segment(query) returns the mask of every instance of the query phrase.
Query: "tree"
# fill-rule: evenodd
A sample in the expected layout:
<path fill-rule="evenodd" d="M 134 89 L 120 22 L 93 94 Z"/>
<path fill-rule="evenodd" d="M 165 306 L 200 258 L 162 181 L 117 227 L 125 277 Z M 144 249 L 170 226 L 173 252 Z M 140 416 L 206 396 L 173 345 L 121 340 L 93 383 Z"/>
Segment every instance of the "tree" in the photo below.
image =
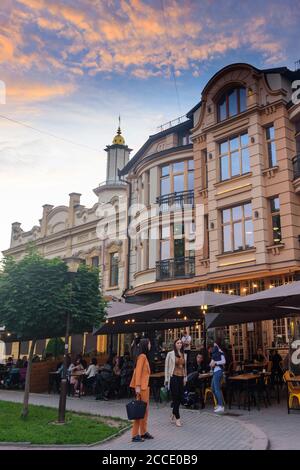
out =
<path fill-rule="evenodd" d="M 29 394 L 33 352 L 37 339 L 64 336 L 66 327 L 66 320 L 68 313 L 71 319 L 70 332 L 81 332 L 90 330 L 100 324 L 104 313 L 104 303 L 99 288 L 99 273 L 94 269 L 82 266 L 73 282 L 71 282 L 66 264 L 61 259 L 54 259 L 50 260 L 42 257 L 32 250 L 19 262 L 11 258 L 5 258 L 3 265 L 3 272 L 0 277 L 0 324 L 20 341 L 25 340 L 31 340 L 25 384 L 22 417 L 26 417 L 28 413 Z"/>

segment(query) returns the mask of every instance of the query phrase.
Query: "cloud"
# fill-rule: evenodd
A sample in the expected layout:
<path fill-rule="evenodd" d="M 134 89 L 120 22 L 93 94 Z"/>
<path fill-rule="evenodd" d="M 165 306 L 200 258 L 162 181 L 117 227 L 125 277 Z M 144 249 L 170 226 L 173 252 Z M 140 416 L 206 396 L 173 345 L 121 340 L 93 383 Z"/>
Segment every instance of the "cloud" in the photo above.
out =
<path fill-rule="evenodd" d="M 23 68 L 27 71 L 35 70 L 40 73 L 48 72 L 53 75 L 59 73 L 67 80 L 84 75 L 94 75 L 105 73 L 128 74 L 142 79 L 155 76 L 169 76 L 170 66 L 174 67 L 178 74 L 188 71 L 196 76 L 205 61 L 239 50 L 258 51 L 263 61 L 267 62 L 283 60 L 285 47 L 283 38 L 279 33 L 281 17 L 284 22 L 286 35 L 297 34 L 297 23 L 292 15 L 287 19 L 285 12 L 288 6 L 277 0 L 261 3 L 256 0 L 241 3 L 238 10 L 233 8 L 235 2 L 228 0 L 221 3 L 213 0 L 194 1 L 184 2 L 184 9 L 180 0 L 169 0 L 148 2 L 144 0 L 108 0 L 104 2 L 98 2 L 87 0 L 79 0 L 75 3 L 68 0 L 12 0 L 7 13 L 11 18 L 10 34 L 0 35 L 0 58 L 14 70 Z M 292 25 L 294 29 L 288 33 L 288 25 Z"/>
<path fill-rule="evenodd" d="M 69 95 L 73 93 L 76 87 L 75 85 L 70 83 L 66 84 L 51 84 L 49 85 L 41 83 L 23 82 L 24 83 L 13 84 L 7 83 L 7 97 L 8 105 L 10 101 L 11 102 L 39 102 L 60 97 L 64 97 Z"/>

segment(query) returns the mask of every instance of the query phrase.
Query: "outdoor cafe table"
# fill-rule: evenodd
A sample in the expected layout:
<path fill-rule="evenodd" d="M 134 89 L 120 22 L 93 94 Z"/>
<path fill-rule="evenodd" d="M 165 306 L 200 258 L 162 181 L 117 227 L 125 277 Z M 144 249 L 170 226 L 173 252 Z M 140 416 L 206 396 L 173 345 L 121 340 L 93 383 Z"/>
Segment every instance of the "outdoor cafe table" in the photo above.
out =
<path fill-rule="evenodd" d="M 252 364 L 244 364 L 244 369 L 252 370 L 256 370 L 265 368 L 266 366 L 265 364 L 261 363 L 254 363 Z"/>
<path fill-rule="evenodd" d="M 260 379 L 263 374 L 252 374 L 248 373 L 246 374 L 242 374 L 235 376 L 228 377 L 228 382 L 231 386 L 234 383 L 244 383 L 246 384 L 246 388 L 248 404 L 248 411 L 250 411 L 250 393 L 249 386 L 250 382 L 257 381 L 255 380 Z M 232 397 L 232 389 L 230 385 L 229 387 L 229 409 L 231 409 Z"/>

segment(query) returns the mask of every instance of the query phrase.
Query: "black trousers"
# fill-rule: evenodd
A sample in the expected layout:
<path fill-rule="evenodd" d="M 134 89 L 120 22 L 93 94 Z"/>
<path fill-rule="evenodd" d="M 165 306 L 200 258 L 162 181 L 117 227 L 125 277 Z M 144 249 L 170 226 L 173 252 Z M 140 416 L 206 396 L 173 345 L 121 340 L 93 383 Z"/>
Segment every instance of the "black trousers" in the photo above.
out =
<path fill-rule="evenodd" d="M 180 419 L 179 409 L 181 402 L 182 404 L 184 393 L 184 378 L 183 376 L 179 376 L 173 375 L 170 380 L 170 389 L 172 397 L 173 407 L 173 413 L 176 419 Z"/>

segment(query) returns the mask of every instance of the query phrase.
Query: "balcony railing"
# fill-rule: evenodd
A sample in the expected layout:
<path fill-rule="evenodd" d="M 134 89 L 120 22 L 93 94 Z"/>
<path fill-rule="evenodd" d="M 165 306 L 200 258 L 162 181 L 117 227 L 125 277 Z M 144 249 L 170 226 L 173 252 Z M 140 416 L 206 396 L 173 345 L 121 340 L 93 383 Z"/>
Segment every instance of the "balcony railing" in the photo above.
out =
<path fill-rule="evenodd" d="M 295 156 L 292 161 L 293 165 L 294 179 L 295 180 L 300 177 L 300 154 L 299 154 Z"/>
<path fill-rule="evenodd" d="M 156 280 L 158 281 L 174 279 L 179 278 L 187 278 L 195 276 L 195 257 L 181 257 L 177 258 L 162 260 L 156 262 Z"/>
<path fill-rule="evenodd" d="M 159 204 L 161 212 L 166 212 L 171 209 L 175 210 L 179 210 L 183 209 L 184 205 L 189 205 L 194 207 L 194 190 L 188 190 L 186 191 L 176 192 L 161 196 L 157 197 L 156 201 L 158 205 Z"/>

